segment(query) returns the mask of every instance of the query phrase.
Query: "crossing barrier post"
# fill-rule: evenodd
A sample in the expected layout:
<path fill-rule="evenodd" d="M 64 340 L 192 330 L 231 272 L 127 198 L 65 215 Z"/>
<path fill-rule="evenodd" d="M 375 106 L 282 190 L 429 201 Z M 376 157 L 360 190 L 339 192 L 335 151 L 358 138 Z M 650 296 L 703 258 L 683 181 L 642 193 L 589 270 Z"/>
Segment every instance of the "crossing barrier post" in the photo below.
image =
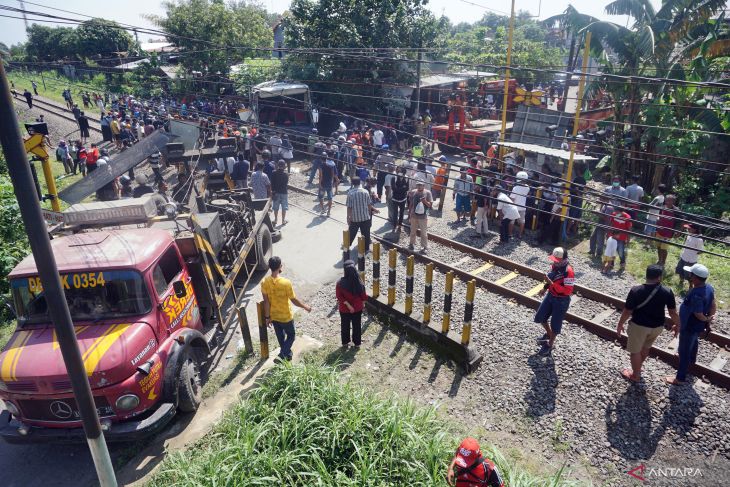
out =
<path fill-rule="evenodd" d="M 432 262 L 427 264 L 426 269 L 425 281 L 424 298 L 423 324 L 429 324 L 431 317 L 432 286 L 433 276 L 433 270 L 434 266 Z"/>
<path fill-rule="evenodd" d="M 350 256 L 350 243 L 349 230 L 344 230 L 343 233 L 342 249 L 342 253 L 343 265 L 345 261 L 349 260 Z"/>
<path fill-rule="evenodd" d="M 258 317 L 259 333 L 261 352 L 261 357 L 264 361 L 269 358 L 268 336 L 268 332 L 266 323 L 264 315 L 264 305 L 263 301 L 257 303 L 257 311 Z"/>
<path fill-rule="evenodd" d="M 396 292 L 395 294 L 396 275 L 397 249 L 389 249 L 389 260 L 388 283 L 388 297 L 387 301 L 389 306 L 393 306 L 395 303 Z"/>
<path fill-rule="evenodd" d="M 405 309 L 405 315 L 412 315 L 413 301 L 414 275 L 414 265 L 415 259 L 413 255 L 410 255 L 407 260 L 406 273 L 406 286 Z"/>
<path fill-rule="evenodd" d="M 466 302 L 464 316 L 464 322 L 462 331 L 461 344 L 465 346 L 468 346 L 470 342 L 473 313 L 473 306 L 476 284 L 476 280 L 470 280 L 467 284 Z"/>
<path fill-rule="evenodd" d="M 365 282 L 365 240 L 363 236 L 359 236 L 358 241 L 358 270 L 362 281 Z"/>
<path fill-rule="evenodd" d="M 373 283 L 373 289 L 372 294 L 374 298 L 378 298 L 380 294 L 380 253 L 381 251 L 380 242 L 373 242 L 373 253 L 372 257 L 373 261 L 373 275 L 372 279 Z"/>

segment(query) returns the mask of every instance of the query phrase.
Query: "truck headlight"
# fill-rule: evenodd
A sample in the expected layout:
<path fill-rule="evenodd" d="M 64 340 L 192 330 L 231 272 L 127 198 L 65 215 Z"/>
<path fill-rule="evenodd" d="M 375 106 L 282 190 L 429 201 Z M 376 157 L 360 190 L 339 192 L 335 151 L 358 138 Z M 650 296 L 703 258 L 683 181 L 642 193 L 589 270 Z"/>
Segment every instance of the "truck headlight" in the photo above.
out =
<path fill-rule="evenodd" d="M 123 410 L 130 410 L 135 408 L 139 405 L 140 401 L 139 397 L 133 394 L 128 394 L 119 397 L 116 401 L 116 408 Z"/>
<path fill-rule="evenodd" d="M 20 416 L 20 414 L 19 410 L 16 405 L 12 402 L 6 400 L 4 401 L 5 409 L 9 412 L 14 416 Z"/>

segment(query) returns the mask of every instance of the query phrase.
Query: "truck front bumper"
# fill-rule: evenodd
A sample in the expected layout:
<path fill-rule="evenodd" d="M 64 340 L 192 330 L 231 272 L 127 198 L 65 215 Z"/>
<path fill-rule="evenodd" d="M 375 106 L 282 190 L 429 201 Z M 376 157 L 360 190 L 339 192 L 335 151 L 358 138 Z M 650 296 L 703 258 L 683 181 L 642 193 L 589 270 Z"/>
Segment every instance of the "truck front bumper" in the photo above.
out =
<path fill-rule="evenodd" d="M 0 416 L 0 435 L 6 442 L 16 444 L 39 443 L 78 443 L 85 442 L 86 438 L 83 428 L 49 428 L 30 426 L 27 434 L 20 434 L 19 427 L 23 424 L 12 417 L 8 411 L 1 411 Z M 122 442 L 139 440 L 156 433 L 166 426 L 176 414 L 176 406 L 171 403 L 163 403 L 151 415 L 144 419 L 136 421 L 132 420 L 112 424 L 109 430 L 104 431 L 104 437 L 109 442 Z"/>

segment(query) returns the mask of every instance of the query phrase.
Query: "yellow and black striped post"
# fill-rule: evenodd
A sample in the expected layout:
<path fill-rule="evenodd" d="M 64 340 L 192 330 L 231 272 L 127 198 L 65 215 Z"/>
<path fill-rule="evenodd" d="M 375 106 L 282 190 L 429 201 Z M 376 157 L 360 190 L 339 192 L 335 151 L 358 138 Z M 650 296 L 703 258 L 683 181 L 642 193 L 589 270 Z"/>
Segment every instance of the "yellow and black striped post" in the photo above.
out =
<path fill-rule="evenodd" d="M 414 277 L 414 263 L 415 259 L 413 255 L 411 255 L 407 258 L 406 275 L 406 286 L 405 309 L 405 315 L 412 315 L 413 301 Z"/>
<path fill-rule="evenodd" d="M 454 275 L 453 271 L 448 271 L 446 275 L 446 279 L 444 297 L 444 306 L 442 326 L 442 333 L 448 333 L 450 325 L 450 318 L 452 299 L 452 293 L 453 287 Z"/>
<path fill-rule="evenodd" d="M 539 210 L 541 206 L 542 193 L 542 189 L 538 188 L 536 191 L 535 200 L 535 208 Z M 535 211 L 533 214 L 533 216 L 531 224 L 531 229 L 534 230 L 536 229 L 537 225 L 538 216 L 539 212 Z"/>
<path fill-rule="evenodd" d="M 424 294 L 424 300 L 423 323 L 428 324 L 431 318 L 432 285 L 433 277 L 433 270 L 434 266 L 432 262 L 426 265 L 425 285 Z"/>
<path fill-rule="evenodd" d="M 362 281 L 365 282 L 365 240 L 363 236 L 359 236 L 358 241 L 358 270 Z"/>
<path fill-rule="evenodd" d="M 373 284 L 373 289 L 372 293 L 374 298 L 378 298 L 380 294 L 380 256 L 381 248 L 379 242 L 373 242 L 373 253 L 372 257 L 373 263 L 373 274 L 372 278 Z"/>
<path fill-rule="evenodd" d="M 258 317 L 259 333 L 261 352 L 261 357 L 264 361 L 269 358 L 268 336 L 268 332 L 266 322 L 264 316 L 264 305 L 263 301 L 257 303 L 257 311 Z"/>
<path fill-rule="evenodd" d="M 462 332 L 461 344 L 465 346 L 469 344 L 471 335 L 471 329 L 473 314 L 473 303 L 475 294 L 476 280 L 472 280 L 467 283 L 466 304 L 465 303 L 464 322 Z"/>
<path fill-rule="evenodd" d="M 343 263 L 350 259 L 350 241 L 349 230 L 344 230 L 343 232 L 342 251 L 342 255 Z"/>
<path fill-rule="evenodd" d="M 396 294 L 395 290 L 396 280 L 396 271 L 397 253 L 396 249 L 389 249 L 389 260 L 388 283 L 388 297 L 387 301 L 389 306 L 393 306 L 395 304 Z"/>

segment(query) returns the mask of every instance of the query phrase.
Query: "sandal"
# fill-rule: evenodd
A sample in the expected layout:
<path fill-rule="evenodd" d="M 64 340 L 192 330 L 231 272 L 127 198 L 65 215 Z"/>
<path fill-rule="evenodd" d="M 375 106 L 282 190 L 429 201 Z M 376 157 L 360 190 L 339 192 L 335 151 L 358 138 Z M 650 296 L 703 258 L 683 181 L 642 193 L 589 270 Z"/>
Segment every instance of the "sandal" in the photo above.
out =
<path fill-rule="evenodd" d="M 624 368 L 621 372 L 622 377 L 627 380 L 634 383 L 638 383 L 641 382 L 641 378 L 636 379 L 633 374 L 633 370 L 629 368 Z"/>

